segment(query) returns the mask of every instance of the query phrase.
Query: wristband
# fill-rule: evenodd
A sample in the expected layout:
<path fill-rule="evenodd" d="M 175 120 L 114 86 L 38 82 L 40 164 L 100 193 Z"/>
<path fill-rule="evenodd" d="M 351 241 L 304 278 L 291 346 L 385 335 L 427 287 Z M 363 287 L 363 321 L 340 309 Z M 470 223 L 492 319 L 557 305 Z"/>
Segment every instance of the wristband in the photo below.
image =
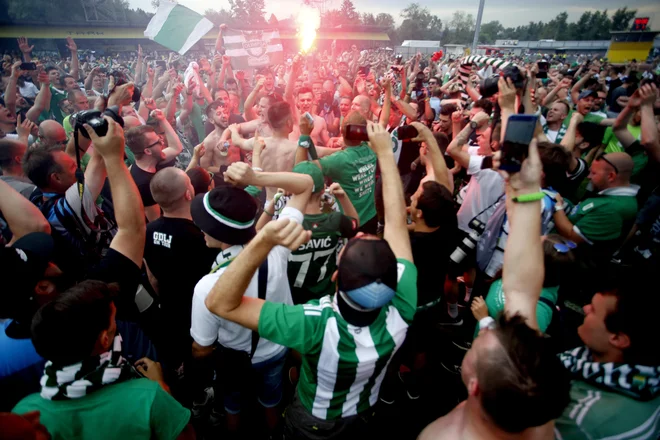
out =
<path fill-rule="evenodd" d="M 540 191 L 533 193 L 520 195 L 512 198 L 512 201 L 518 203 L 522 203 L 533 202 L 541 200 L 545 197 L 546 193 Z"/>
<path fill-rule="evenodd" d="M 268 212 L 265 210 L 264 209 L 263 213 L 271 217 L 274 217 L 274 213 L 272 214 Z"/>
<path fill-rule="evenodd" d="M 565 207 L 563 204 L 556 203 L 554 206 L 554 212 L 563 211 Z"/>
<path fill-rule="evenodd" d="M 307 149 L 309 149 L 311 144 L 312 146 L 313 144 L 311 137 L 308 135 L 301 134 L 298 141 L 298 146 Z"/>
<path fill-rule="evenodd" d="M 479 329 L 482 330 L 487 328 L 488 329 L 494 329 L 496 325 L 495 321 L 492 317 L 488 316 L 484 318 L 482 318 L 479 322 Z"/>
<path fill-rule="evenodd" d="M 263 172 L 263 169 L 259 167 L 252 167 L 253 172 L 254 171 Z"/>

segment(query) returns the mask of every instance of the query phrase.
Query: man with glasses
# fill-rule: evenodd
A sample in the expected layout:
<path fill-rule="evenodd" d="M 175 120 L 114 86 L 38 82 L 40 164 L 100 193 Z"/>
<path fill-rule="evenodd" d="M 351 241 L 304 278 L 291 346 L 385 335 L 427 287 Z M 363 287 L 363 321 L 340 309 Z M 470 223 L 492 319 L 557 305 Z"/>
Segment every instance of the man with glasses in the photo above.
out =
<path fill-rule="evenodd" d="M 152 116 L 160 125 L 164 132 L 167 143 L 167 147 L 162 137 L 158 135 L 154 128 L 148 125 L 131 128 L 125 132 L 126 143 L 135 157 L 136 163 L 131 167 L 130 172 L 139 190 L 144 205 L 147 221 L 152 221 L 160 217 L 160 208 L 153 199 L 150 188 L 150 183 L 157 170 L 157 164 L 170 161 L 181 152 L 181 143 L 173 129 L 165 119 L 163 113 L 158 110 L 152 112 Z"/>
<path fill-rule="evenodd" d="M 563 236 L 579 244 L 585 243 L 592 246 L 594 255 L 598 254 L 607 259 L 619 245 L 632 226 L 638 209 L 636 197 L 639 187 L 630 183 L 630 179 L 634 166 L 633 160 L 628 154 L 621 152 L 616 152 L 598 156 L 591 165 L 588 177 L 596 194 L 580 203 L 568 214 L 564 212 L 564 204 L 561 196 L 557 196 L 558 201 L 555 207 L 554 219 L 557 231 Z"/>

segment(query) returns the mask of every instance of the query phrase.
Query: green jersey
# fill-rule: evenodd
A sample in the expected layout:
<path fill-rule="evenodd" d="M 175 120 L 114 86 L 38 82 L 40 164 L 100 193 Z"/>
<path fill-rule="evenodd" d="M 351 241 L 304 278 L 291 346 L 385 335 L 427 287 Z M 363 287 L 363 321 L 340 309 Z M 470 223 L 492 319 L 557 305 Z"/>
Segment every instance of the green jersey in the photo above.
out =
<path fill-rule="evenodd" d="M 354 147 L 348 147 L 344 150 L 334 153 L 319 160 L 324 175 L 329 177 L 341 185 L 358 213 L 360 224 L 363 225 L 376 216 L 375 200 L 374 196 L 376 168 L 377 160 L 376 155 L 364 141 L 361 145 Z"/>
<path fill-rule="evenodd" d="M 302 245 L 289 256 L 288 271 L 289 282 L 292 288 L 292 297 L 295 304 L 299 304 L 334 293 L 334 285 L 331 281 L 331 277 L 337 267 L 336 260 L 339 242 L 342 237 L 351 238 L 357 233 L 357 221 L 338 212 L 333 212 L 328 214 L 305 214 L 303 222 L 303 229 L 313 231 L 310 241 Z"/>
<path fill-rule="evenodd" d="M 625 151 L 622 145 L 614 134 L 612 128 L 613 127 L 607 127 L 604 134 L 603 143 L 606 147 L 604 153 L 620 152 L 624 152 Z M 634 126 L 629 124 L 626 129 L 632 134 L 635 139 L 639 140 L 641 137 L 641 126 Z"/>
<path fill-rule="evenodd" d="M 327 420 L 349 417 L 366 411 L 376 404 L 381 384 L 391 357 L 402 344 L 415 313 L 417 300 L 417 269 L 412 262 L 398 258 L 398 281 L 396 294 L 390 303 L 383 306 L 376 320 L 370 326 L 358 327 L 347 323 L 338 310 L 336 295 L 328 296 L 299 305 L 265 302 L 260 314 L 258 330 L 261 337 L 299 351 L 303 356 L 298 392 L 302 405 L 315 417 Z"/>

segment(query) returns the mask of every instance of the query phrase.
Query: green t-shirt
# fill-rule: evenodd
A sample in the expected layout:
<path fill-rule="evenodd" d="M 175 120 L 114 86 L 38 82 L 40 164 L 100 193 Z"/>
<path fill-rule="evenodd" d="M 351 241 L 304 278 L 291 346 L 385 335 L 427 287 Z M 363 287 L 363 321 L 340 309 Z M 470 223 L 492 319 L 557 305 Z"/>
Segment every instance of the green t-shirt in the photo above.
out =
<path fill-rule="evenodd" d="M 632 227 L 638 208 L 636 195 L 639 188 L 634 185 L 629 186 L 612 188 L 600 192 L 597 196 L 584 200 L 572 209 L 568 218 L 574 226 L 575 231 L 590 244 L 597 242 L 615 242 Z"/>
<path fill-rule="evenodd" d="M 56 401 L 45 399 L 37 393 L 28 396 L 19 402 L 12 411 L 19 414 L 37 410 L 41 413 L 40 421 L 48 430 L 54 440 L 63 439 L 158 439 L 176 439 L 190 421 L 190 411 L 182 406 L 170 395 L 161 389 L 158 383 L 145 378 L 141 378 L 104 386 L 82 398 Z"/>
<path fill-rule="evenodd" d="M 64 119 L 62 124 L 64 129 L 67 136 L 68 139 L 72 136 L 74 129 L 70 122 L 71 116 L 72 115 L 67 115 Z"/>
<path fill-rule="evenodd" d="M 414 317 L 417 304 L 417 269 L 411 261 L 398 259 L 398 282 L 396 294 L 390 303 L 382 308 L 379 315 L 369 327 L 357 327 L 346 322 L 339 312 L 335 297 L 330 295 L 299 305 L 265 302 L 261 311 L 258 328 L 260 336 L 276 343 L 295 349 L 303 355 L 298 392 L 302 405 L 314 416 L 326 420 L 336 419 L 362 413 L 376 404 L 380 388 L 388 362 L 403 342 L 408 328 Z"/>
<path fill-rule="evenodd" d="M 50 112 L 53 116 L 55 120 L 62 124 L 64 119 L 64 115 L 61 111 L 59 107 L 59 103 L 63 100 L 67 98 L 67 91 L 60 91 L 56 89 L 51 85 L 50 87 L 51 93 Z"/>
<path fill-rule="evenodd" d="M 363 142 L 359 146 L 351 147 L 324 157 L 319 160 L 324 175 L 329 177 L 340 184 L 348 196 L 359 215 L 360 224 L 363 225 L 376 216 L 375 200 L 374 195 L 377 158 L 376 155 L 367 143 Z"/>
<path fill-rule="evenodd" d="M 623 147 L 613 132 L 612 127 L 607 127 L 604 134 L 603 143 L 606 147 L 604 153 L 620 152 L 624 152 L 624 148 Z M 628 130 L 638 141 L 641 137 L 641 126 L 626 125 Z"/>
<path fill-rule="evenodd" d="M 589 113 L 583 118 L 583 122 L 589 122 L 599 124 L 602 120 L 606 119 L 604 117 L 597 115 L 593 113 Z M 563 125 L 567 128 L 570 122 L 571 118 L 572 115 L 575 110 L 571 110 L 563 122 Z"/>
<path fill-rule="evenodd" d="M 504 311 L 505 301 L 505 296 L 502 287 L 502 279 L 500 278 L 492 283 L 489 289 L 485 302 L 488 309 L 488 315 L 496 319 Z M 537 321 L 540 331 L 545 332 L 552 321 L 553 311 L 546 302 L 538 301 L 536 312 Z M 546 299 L 556 304 L 558 297 L 558 292 L 559 286 L 555 287 L 544 287 L 541 291 L 541 297 Z M 479 326 L 475 327 L 474 339 L 479 334 Z"/>
<path fill-rule="evenodd" d="M 198 136 L 199 142 L 202 142 L 206 137 L 206 136 L 202 114 L 202 110 L 200 106 L 196 103 L 194 103 L 192 109 L 191 113 L 189 117 Z"/>
<path fill-rule="evenodd" d="M 598 388 L 580 380 L 571 381 L 570 402 L 560 417 L 555 420 L 555 429 L 562 436 L 557 438 L 576 440 L 607 439 L 644 440 L 657 440 L 660 436 L 660 396 L 648 401 L 642 401 L 610 391 Z"/>
<path fill-rule="evenodd" d="M 312 215 L 308 214 L 304 215 L 303 224 L 304 229 L 312 232 L 312 238 L 289 255 L 288 274 L 294 304 L 304 303 L 313 299 L 319 299 L 324 296 L 334 293 L 335 289 L 331 277 L 337 267 L 336 261 L 338 245 L 341 237 L 351 237 L 355 235 L 357 228 L 357 221 L 338 212 L 332 212 L 328 214 L 321 213 Z"/>

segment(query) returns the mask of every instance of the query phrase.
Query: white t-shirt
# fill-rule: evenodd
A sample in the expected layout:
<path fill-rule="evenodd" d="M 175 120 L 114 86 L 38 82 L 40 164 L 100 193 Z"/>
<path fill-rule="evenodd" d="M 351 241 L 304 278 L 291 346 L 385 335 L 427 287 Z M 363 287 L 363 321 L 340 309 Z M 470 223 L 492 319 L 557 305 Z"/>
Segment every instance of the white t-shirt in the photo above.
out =
<path fill-rule="evenodd" d="M 252 330 L 243 327 L 238 324 L 221 318 L 209 311 L 205 304 L 205 299 L 228 265 L 210 274 L 204 276 L 195 286 L 192 304 L 191 335 L 195 342 L 204 347 L 212 345 L 216 340 L 225 347 L 250 353 L 252 341 Z M 266 295 L 268 301 L 292 305 L 292 301 L 287 273 L 288 259 L 291 251 L 285 247 L 277 246 L 271 250 L 268 256 L 268 273 Z M 255 353 L 252 359 L 253 364 L 265 361 L 278 355 L 287 348 L 260 337 Z M 303 214 L 296 209 L 287 207 L 280 213 L 280 218 L 289 218 L 302 225 Z M 258 270 L 250 281 L 244 296 L 258 298 Z M 222 251 L 218 258 L 223 258 L 222 254 L 232 254 L 235 258 L 242 250 L 242 246 L 238 245 Z"/>
<path fill-rule="evenodd" d="M 495 202 L 501 197 L 504 192 L 504 180 L 499 173 L 491 169 L 480 169 L 485 156 L 470 156 L 469 166 L 467 172 L 472 177 L 468 185 L 461 190 L 461 194 L 463 202 L 457 214 L 458 224 L 459 229 L 468 233 L 472 231 L 468 226 L 471 220 L 487 207 L 488 209 L 480 215 L 480 220 L 485 222 L 495 210 Z"/>
<path fill-rule="evenodd" d="M 19 92 L 24 98 L 35 98 L 39 92 L 39 89 L 31 82 L 25 81 L 24 86 L 22 87 L 18 86 Z"/>

